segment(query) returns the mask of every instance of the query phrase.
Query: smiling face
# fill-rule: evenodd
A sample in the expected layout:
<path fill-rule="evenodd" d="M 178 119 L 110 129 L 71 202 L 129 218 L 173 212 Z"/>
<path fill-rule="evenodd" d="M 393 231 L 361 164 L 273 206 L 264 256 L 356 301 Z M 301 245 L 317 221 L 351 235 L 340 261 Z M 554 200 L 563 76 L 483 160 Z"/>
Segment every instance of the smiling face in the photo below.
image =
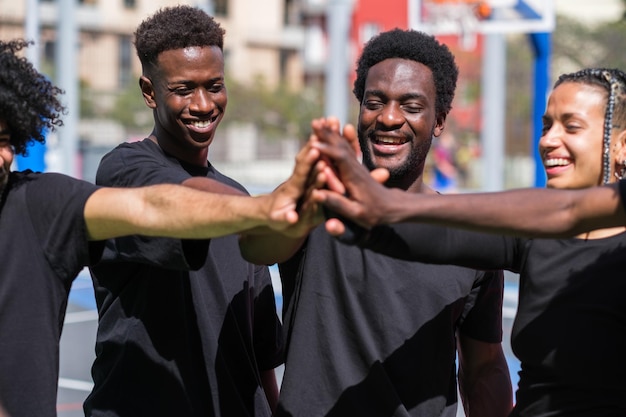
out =
<path fill-rule="evenodd" d="M 11 165 L 13 161 L 14 157 L 13 149 L 10 143 L 10 134 L 8 124 L 4 120 L 0 120 L 0 194 L 7 183 Z"/>
<path fill-rule="evenodd" d="M 424 65 L 415 61 L 397 58 L 392 58 L 380 62 L 369 69 L 365 83 L 365 92 L 360 108 L 358 124 L 359 139 L 363 154 L 364 164 L 370 169 L 382 167 L 388 169 L 392 175 L 388 184 L 405 189 L 419 190 L 422 183 L 422 175 L 427 154 L 430 148 L 433 136 L 439 136 L 443 129 L 445 117 L 437 118 L 435 109 L 436 91 L 431 70 Z"/>
<path fill-rule="evenodd" d="M 159 54 L 157 68 L 150 73 L 150 78 L 142 77 L 140 83 L 146 104 L 154 110 L 155 126 L 152 139 L 157 141 L 162 148 L 180 159 L 195 165 L 207 165 L 208 148 L 214 138 L 217 127 L 223 118 L 227 103 L 227 95 L 224 80 L 224 62 L 222 50 L 216 46 L 206 47 L 192 47 L 165 51 Z"/>
<path fill-rule="evenodd" d="M 554 89 L 549 98 L 547 109 L 543 117 L 543 133 L 539 143 L 540 152 L 547 175 L 547 188 L 585 188 L 602 184 L 603 139 L 607 92 L 598 86 L 574 82 L 565 82 Z M 619 133 L 614 129 L 612 141 L 610 162 L 612 168 L 619 161 L 623 147 L 617 138 Z"/>

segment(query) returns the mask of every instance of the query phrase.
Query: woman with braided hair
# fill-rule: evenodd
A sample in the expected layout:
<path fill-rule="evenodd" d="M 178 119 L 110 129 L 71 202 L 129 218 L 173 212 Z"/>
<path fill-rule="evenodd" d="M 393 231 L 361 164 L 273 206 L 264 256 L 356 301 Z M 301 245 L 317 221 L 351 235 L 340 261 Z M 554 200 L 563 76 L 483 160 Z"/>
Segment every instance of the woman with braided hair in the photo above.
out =
<path fill-rule="evenodd" d="M 521 362 L 520 380 L 512 416 L 552 417 L 561 416 L 626 416 L 626 364 L 622 357 L 626 351 L 626 308 L 623 300 L 626 290 L 625 269 L 626 228 L 624 224 L 583 233 L 571 238 L 552 239 L 526 238 L 449 229 L 430 224 L 403 223 L 375 226 L 361 243 L 364 247 L 400 258 L 486 269 L 506 269 L 520 274 L 519 303 L 511 337 L 513 350 Z M 626 167 L 626 74 L 616 69 L 594 68 L 563 75 L 556 82 L 543 117 L 543 131 L 538 147 L 547 173 L 547 188 L 577 190 L 615 183 L 625 175 Z M 454 224 L 487 230 L 490 218 L 467 223 L 458 212 L 474 210 L 483 214 L 507 209 L 498 206 L 489 208 L 473 200 L 470 207 L 439 203 L 441 198 L 462 203 L 466 196 L 435 196 L 411 195 L 379 186 L 353 161 L 345 141 L 321 124 L 314 130 L 322 143 L 320 150 L 335 163 L 350 200 L 329 191 L 320 191 L 318 196 L 329 208 L 366 226 L 404 221 L 442 223 L 451 219 Z M 335 235 L 343 230 L 337 219 L 327 222 L 327 229 Z"/>

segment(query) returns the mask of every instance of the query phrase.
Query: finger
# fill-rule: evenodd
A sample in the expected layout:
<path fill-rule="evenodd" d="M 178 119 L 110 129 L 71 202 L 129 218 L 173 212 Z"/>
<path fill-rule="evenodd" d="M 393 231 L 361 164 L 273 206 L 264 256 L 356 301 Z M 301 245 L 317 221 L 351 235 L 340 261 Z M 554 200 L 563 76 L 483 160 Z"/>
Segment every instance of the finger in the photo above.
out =
<path fill-rule="evenodd" d="M 328 233 L 333 236 L 339 236 L 345 233 L 345 226 L 339 219 L 335 218 L 330 218 L 332 219 L 328 219 L 325 223 L 325 228 Z"/>
<path fill-rule="evenodd" d="M 340 121 L 337 117 L 331 116 L 329 116 L 326 120 L 326 127 L 330 129 L 331 131 L 339 133 L 340 131 Z"/>
<path fill-rule="evenodd" d="M 315 163 L 319 160 L 320 154 L 319 150 L 311 145 L 311 143 L 307 143 L 300 151 L 296 157 L 296 161 L 292 175 L 289 180 L 298 188 L 303 188 L 309 180 L 309 175 Z"/>
<path fill-rule="evenodd" d="M 377 183 L 381 184 L 385 183 L 389 178 L 390 174 L 388 170 L 384 168 L 377 168 L 369 172 L 371 176 Z"/>
<path fill-rule="evenodd" d="M 340 194 L 346 194 L 346 188 L 337 175 L 334 170 L 327 166 L 324 171 L 325 178 L 326 182 L 326 185 L 328 189 Z"/>
<path fill-rule="evenodd" d="M 357 132 L 353 124 L 348 124 L 344 127 L 343 134 L 344 138 L 347 140 L 350 146 L 354 151 L 357 158 L 362 163 L 362 151 L 359 142 Z"/>

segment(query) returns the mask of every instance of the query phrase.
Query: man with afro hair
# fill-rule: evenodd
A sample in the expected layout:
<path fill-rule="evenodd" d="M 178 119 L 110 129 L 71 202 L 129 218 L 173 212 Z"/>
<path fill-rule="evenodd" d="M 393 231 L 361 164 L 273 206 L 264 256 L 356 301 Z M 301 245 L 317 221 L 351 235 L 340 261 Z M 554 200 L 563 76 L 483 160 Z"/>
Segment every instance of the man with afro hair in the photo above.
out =
<path fill-rule="evenodd" d="M 241 256 L 236 235 L 205 241 L 131 237 L 108 241 L 102 261 L 91 268 L 99 314 L 95 361 L 92 368 L 94 388 L 85 402 L 87 416 L 246 416 L 269 417 L 279 394 L 274 369 L 283 363 L 282 327 L 276 311 L 274 293 L 268 268 L 248 263 Z M 96 183 L 101 185 L 131 187 L 165 183 L 179 184 L 211 191 L 227 188 L 248 195 L 240 184 L 219 172 L 209 161 L 209 148 L 216 136 L 216 130 L 225 113 L 227 102 L 224 70 L 223 29 L 213 18 L 197 8 L 179 5 L 160 9 L 141 23 L 135 31 L 135 47 L 143 68 L 139 84 L 145 103 L 153 111 L 154 127 L 144 140 L 120 145 L 103 157 L 96 175 Z"/>
<path fill-rule="evenodd" d="M 431 265 L 394 259 L 356 246 L 348 246 L 330 236 L 321 225 L 299 239 L 274 238 L 270 245 L 266 238 L 251 237 L 242 242 L 242 253 L 253 262 L 279 262 L 284 298 L 284 322 L 287 347 L 285 369 L 276 416 L 337 416 L 382 417 L 401 416 L 424 417 L 457 415 L 457 380 L 455 357 L 458 347 L 459 369 L 459 387 L 467 416 L 505 417 L 512 408 L 511 382 L 501 345 L 503 280 L 502 271 L 483 272 L 453 266 Z M 385 185 L 416 193 L 436 194 L 423 181 L 424 164 L 433 138 L 442 134 L 454 95 L 458 72 L 454 58 L 448 48 L 429 35 L 417 31 L 396 29 L 376 35 L 365 45 L 357 66 L 354 93 L 360 104 L 357 133 L 364 164 L 369 169 L 384 168 L 391 174 Z M 354 127 L 346 126 L 343 133 L 356 141 Z M 336 130 L 336 121 L 319 120 L 314 123 L 325 125 Z"/>
<path fill-rule="evenodd" d="M 319 154 L 306 146 L 298 156 L 297 173 L 273 193 L 255 198 L 245 196 L 215 194 L 177 185 L 159 185 L 137 188 L 105 188 L 61 174 L 10 171 L 15 154 L 25 154 L 31 141 L 44 142 L 43 130 L 53 131 L 62 124 L 61 115 L 66 111 L 57 96 L 63 92 L 33 68 L 32 63 L 17 54 L 29 44 L 24 40 L 0 41 L 0 336 L 0 413 L 13 417 L 56 417 L 57 383 L 59 376 L 59 343 L 71 284 L 80 271 L 101 259 L 105 239 L 134 234 L 192 239 L 207 239 L 263 226 L 285 231 L 298 219 L 293 209 L 301 196 L 311 168 Z"/>

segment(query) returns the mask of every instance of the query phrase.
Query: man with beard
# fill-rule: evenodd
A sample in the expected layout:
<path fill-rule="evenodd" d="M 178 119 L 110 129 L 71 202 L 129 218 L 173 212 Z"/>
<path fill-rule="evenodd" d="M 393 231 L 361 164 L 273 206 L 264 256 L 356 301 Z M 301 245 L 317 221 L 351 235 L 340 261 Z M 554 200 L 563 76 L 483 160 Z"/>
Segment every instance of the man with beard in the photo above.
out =
<path fill-rule="evenodd" d="M 512 392 L 508 370 L 501 346 L 501 324 L 503 280 L 502 272 L 483 272 L 452 266 L 438 266 L 393 259 L 371 251 L 345 245 L 331 237 L 319 226 L 299 238 L 288 239 L 252 236 L 242 240 L 242 254 L 253 262 L 279 262 L 284 296 L 283 319 L 287 337 L 285 370 L 276 416 L 457 416 L 456 353 L 459 358 L 459 388 L 467 416 L 506 416 L 512 408 Z M 416 193 L 436 194 L 423 181 L 424 164 L 433 137 L 442 134 L 454 94 L 458 72 L 453 55 L 431 36 L 419 32 L 396 29 L 376 36 L 366 44 L 359 60 L 353 92 L 360 103 L 358 136 L 364 164 L 368 169 L 385 168 L 391 173 L 385 185 Z"/>

